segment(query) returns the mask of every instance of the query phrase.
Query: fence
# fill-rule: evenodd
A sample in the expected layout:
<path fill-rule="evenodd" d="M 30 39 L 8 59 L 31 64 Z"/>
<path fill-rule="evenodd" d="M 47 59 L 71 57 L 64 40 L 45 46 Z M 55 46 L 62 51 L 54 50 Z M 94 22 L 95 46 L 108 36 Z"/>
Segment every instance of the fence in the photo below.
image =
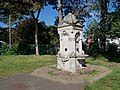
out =
<path fill-rule="evenodd" d="M 43 55 L 45 54 L 49 54 L 53 55 L 57 54 L 57 53 L 59 49 L 59 44 L 54 45 L 48 44 L 41 44 L 43 45 L 39 45 L 39 53 Z M 35 45 L 31 44 L 29 45 L 31 49 L 35 51 Z"/>

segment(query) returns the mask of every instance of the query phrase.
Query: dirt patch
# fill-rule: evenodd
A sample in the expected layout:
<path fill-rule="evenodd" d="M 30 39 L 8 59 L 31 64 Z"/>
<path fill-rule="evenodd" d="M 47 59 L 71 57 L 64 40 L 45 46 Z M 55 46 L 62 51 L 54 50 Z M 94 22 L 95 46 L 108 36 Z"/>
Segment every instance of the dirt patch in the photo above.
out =
<path fill-rule="evenodd" d="M 51 66 L 38 69 L 34 70 L 31 74 L 32 75 L 44 78 L 55 81 L 60 82 L 65 84 L 70 83 L 79 83 L 88 82 L 92 82 L 97 80 L 105 76 L 109 73 L 111 72 L 111 70 L 107 68 L 102 66 L 92 65 L 87 65 L 87 67 L 77 70 L 77 71 L 76 73 L 72 73 L 64 71 L 62 71 L 56 68 L 55 64 L 54 66 Z"/>

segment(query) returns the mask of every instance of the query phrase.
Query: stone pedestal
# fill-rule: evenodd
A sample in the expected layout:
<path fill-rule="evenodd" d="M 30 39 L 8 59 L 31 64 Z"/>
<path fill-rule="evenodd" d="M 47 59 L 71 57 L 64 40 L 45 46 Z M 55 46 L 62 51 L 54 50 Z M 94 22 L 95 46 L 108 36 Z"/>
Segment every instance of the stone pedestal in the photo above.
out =
<path fill-rule="evenodd" d="M 76 70 L 84 67 L 85 65 L 85 57 L 86 59 L 87 55 L 85 55 L 83 50 L 82 49 L 82 23 L 77 20 L 73 14 L 69 13 L 68 15 L 64 17 L 63 22 L 62 24 L 58 26 L 58 33 L 60 37 L 60 51 L 58 52 L 58 56 L 57 61 L 58 59 L 57 66 L 58 68 L 63 70 L 66 71 L 72 72 L 76 72 Z"/>

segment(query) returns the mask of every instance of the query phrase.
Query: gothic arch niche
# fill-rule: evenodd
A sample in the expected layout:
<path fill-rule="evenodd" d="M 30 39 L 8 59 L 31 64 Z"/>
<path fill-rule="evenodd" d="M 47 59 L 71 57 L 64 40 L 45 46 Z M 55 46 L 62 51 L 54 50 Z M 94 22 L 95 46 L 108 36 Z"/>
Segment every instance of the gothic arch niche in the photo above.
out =
<path fill-rule="evenodd" d="M 76 52 L 77 56 L 79 52 L 80 54 L 80 32 L 77 32 L 75 35 L 75 42 Z"/>

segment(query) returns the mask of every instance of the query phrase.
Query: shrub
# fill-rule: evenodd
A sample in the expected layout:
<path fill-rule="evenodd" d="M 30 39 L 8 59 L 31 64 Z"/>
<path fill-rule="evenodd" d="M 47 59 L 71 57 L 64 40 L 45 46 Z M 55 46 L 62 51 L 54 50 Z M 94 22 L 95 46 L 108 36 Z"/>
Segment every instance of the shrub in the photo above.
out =
<path fill-rule="evenodd" d="M 24 43 L 19 43 L 18 48 L 18 52 L 20 55 L 24 55 L 35 54 L 35 49 L 32 48 L 28 45 L 30 44 Z"/>
<path fill-rule="evenodd" d="M 120 51 L 118 51 L 118 46 L 114 43 L 110 44 L 108 44 L 106 54 L 105 54 L 107 59 L 111 62 L 120 62 Z"/>
<path fill-rule="evenodd" d="M 18 54 L 17 50 L 18 52 L 18 44 L 13 44 L 10 49 L 8 44 L 2 44 L 0 48 L 0 54 L 3 55 L 14 55 Z"/>
<path fill-rule="evenodd" d="M 94 43 L 96 44 L 92 44 L 91 47 L 85 49 L 85 53 L 89 55 L 90 56 L 96 57 L 96 56 L 100 55 L 100 52 L 98 44 Z"/>
<path fill-rule="evenodd" d="M 114 43 L 110 44 L 108 44 L 107 49 L 107 54 L 110 55 L 115 56 L 116 55 L 118 46 Z"/>

